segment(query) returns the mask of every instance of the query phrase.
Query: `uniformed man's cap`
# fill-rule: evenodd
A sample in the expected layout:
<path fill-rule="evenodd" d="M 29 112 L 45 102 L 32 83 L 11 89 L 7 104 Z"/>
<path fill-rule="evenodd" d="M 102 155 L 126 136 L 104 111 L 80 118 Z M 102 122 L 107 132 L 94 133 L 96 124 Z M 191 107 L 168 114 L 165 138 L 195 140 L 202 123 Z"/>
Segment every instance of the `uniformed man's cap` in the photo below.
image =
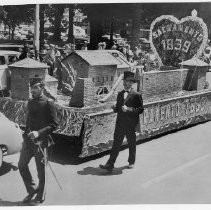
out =
<path fill-rule="evenodd" d="M 41 86 L 39 87 L 44 87 L 45 85 L 45 84 L 42 78 L 37 78 L 39 77 L 30 79 L 30 87 Z"/>
<path fill-rule="evenodd" d="M 133 72 L 129 71 L 125 71 L 124 73 L 123 80 L 132 81 L 132 82 L 136 82 L 135 74 Z"/>

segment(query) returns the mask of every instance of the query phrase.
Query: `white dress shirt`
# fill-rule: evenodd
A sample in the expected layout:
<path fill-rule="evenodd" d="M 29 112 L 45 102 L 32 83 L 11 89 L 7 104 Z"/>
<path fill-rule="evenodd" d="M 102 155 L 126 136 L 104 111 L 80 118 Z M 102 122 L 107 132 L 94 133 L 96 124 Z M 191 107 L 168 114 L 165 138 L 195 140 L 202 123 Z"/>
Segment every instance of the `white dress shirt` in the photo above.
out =
<path fill-rule="evenodd" d="M 126 99 L 130 91 L 131 90 L 125 90 L 124 95 L 124 99 Z"/>

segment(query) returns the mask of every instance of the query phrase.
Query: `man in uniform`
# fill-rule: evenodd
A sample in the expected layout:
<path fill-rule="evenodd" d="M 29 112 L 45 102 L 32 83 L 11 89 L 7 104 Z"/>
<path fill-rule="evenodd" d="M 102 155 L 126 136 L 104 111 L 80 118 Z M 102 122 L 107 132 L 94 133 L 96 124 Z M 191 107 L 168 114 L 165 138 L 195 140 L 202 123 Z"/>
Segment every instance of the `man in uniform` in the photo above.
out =
<path fill-rule="evenodd" d="M 114 139 L 112 148 L 109 159 L 105 165 L 100 165 L 100 168 L 105 169 L 110 172 L 113 170 L 115 161 L 117 157 L 124 138 L 126 136 L 128 142 L 129 150 L 129 156 L 128 161 L 129 163 L 128 168 L 133 168 L 135 163 L 136 153 L 136 136 L 135 132 L 139 121 L 139 116 L 143 111 L 143 103 L 141 94 L 135 92 L 132 88 L 132 86 L 135 81 L 135 73 L 128 71 L 124 72 L 123 82 L 124 90 L 118 93 L 117 97 L 117 101 L 116 105 L 112 107 L 115 112 L 117 112 L 117 117 L 115 129 L 114 134 Z"/>
<path fill-rule="evenodd" d="M 47 147 L 52 145 L 52 139 L 48 136 L 56 129 L 57 125 L 56 111 L 53 102 L 48 100 L 43 94 L 44 84 L 42 80 L 38 78 L 35 78 L 30 82 L 32 98 L 28 102 L 28 112 L 25 133 L 23 134 L 24 140 L 22 148 L 18 165 L 19 169 L 21 175 L 27 191 L 28 195 L 24 198 L 23 203 L 29 203 L 31 202 L 35 205 L 39 204 L 43 202 L 45 198 L 45 178 Z M 37 186 L 34 181 L 29 170 L 29 166 L 28 165 L 33 156 L 35 159 L 39 181 L 39 185 Z M 32 202 L 32 199 L 36 193 L 36 197 Z"/>

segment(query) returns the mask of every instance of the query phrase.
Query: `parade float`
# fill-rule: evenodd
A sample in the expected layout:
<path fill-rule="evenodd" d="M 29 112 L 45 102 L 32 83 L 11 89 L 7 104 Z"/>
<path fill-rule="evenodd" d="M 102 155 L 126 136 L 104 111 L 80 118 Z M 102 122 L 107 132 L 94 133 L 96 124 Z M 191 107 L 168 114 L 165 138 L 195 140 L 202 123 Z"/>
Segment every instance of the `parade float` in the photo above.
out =
<path fill-rule="evenodd" d="M 158 58 L 160 64 L 158 69 L 144 73 L 143 68 L 138 66 L 133 68 L 115 51 L 74 51 L 62 61 L 63 69 L 63 83 L 66 88 L 70 90 L 67 94 L 56 95 L 56 105 L 59 124 L 55 134 L 66 136 L 66 139 L 74 137 L 75 141 L 81 146 L 79 157 L 85 157 L 97 154 L 111 149 L 115 125 L 116 115 L 110 107 L 115 101 L 118 91 L 122 89 L 122 73 L 126 70 L 136 71 L 137 83 L 133 85 L 136 90 L 142 93 L 144 105 L 144 112 L 140 117 L 140 123 L 137 129 L 137 141 L 142 141 L 167 132 L 206 121 L 211 119 L 211 91 L 207 85 L 206 76 L 209 68 L 208 64 L 199 59 L 207 43 L 208 38 L 206 25 L 201 18 L 197 17 L 193 12 L 192 16 L 187 17 L 180 20 L 172 16 L 163 16 L 159 17 L 152 22 L 150 32 L 150 41 L 151 47 Z M 30 96 L 29 87 L 29 82 L 30 78 L 39 77 L 45 79 L 48 88 L 54 91 L 58 83 L 46 74 L 47 66 L 28 58 L 24 60 L 10 65 L 11 77 L 11 97 L 0 98 L 0 112 L 4 113 L 9 119 L 24 127 L 26 118 L 26 107 L 27 101 Z"/>

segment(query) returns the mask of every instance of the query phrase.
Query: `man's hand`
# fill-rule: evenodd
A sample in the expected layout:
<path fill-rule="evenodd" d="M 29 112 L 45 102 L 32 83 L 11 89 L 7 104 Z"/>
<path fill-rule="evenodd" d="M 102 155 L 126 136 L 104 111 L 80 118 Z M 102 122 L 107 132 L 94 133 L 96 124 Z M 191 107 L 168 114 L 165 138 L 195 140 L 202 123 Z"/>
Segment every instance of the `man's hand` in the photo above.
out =
<path fill-rule="evenodd" d="M 128 110 L 128 108 L 125 104 L 123 107 L 122 105 L 122 110 L 123 112 L 127 112 Z"/>
<path fill-rule="evenodd" d="M 122 107 L 122 111 L 125 112 L 132 111 L 132 107 L 128 107 L 125 105 L 123 106 Z"/>
<path fill-rule="evenodd" d="M 33 131 L 29 133 L 28 136 L 29 138 L 33 140 L 39 137 L 39 133 L 37 131 Z"/>

